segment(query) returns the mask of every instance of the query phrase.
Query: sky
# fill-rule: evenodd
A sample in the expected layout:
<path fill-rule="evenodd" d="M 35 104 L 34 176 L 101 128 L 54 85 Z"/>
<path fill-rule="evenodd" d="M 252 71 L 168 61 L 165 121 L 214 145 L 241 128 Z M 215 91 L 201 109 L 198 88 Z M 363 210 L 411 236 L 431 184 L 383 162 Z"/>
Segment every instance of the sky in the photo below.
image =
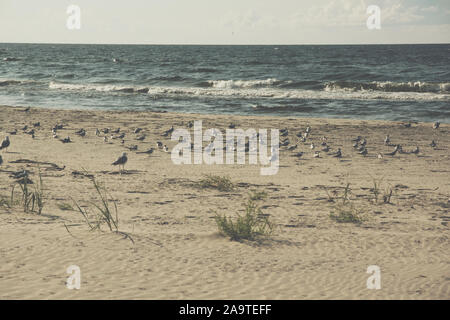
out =
<path fill-rule="evenodd" d="M 315 44 L 450 43 L 450 0 L 444 0 L 253 0 L 130 0 L 126 1 L 108 0 L 0 0 L 0 42 L 33 43 L 88 43 L 117 44 Z M 80 9 L 81 28 L 73 30 L 67 29 L 67 21 L 70 16 L 67 12 L 68 5 L 77 5 Z M 380 9 L 380 29 L 369 30 L 366 23 L 370 15 L 366 13 L 368 5 L 377 5 Z"/>

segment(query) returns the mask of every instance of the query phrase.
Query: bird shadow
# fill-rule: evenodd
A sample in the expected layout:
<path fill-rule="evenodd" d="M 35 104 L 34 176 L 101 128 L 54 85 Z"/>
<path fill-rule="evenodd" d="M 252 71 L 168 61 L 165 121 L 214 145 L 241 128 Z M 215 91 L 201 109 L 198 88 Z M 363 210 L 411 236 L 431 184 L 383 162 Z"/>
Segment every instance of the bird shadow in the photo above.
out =
<path fill-rule="evenodd" d="M 134 170 L 125 170 L 123 171 L 99 171 L 103 174 L 118 175 L 132 175 L 137 174 L 144 173 L 144 171 Z"/>

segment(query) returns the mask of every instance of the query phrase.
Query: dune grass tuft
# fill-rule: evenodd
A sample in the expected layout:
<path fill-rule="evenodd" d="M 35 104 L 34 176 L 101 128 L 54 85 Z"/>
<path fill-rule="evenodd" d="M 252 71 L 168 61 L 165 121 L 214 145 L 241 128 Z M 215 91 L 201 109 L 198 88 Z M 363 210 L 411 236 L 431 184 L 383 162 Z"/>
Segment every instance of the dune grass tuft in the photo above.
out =
<path fill-rule="evenodd" d="M 234 190 L 235 186 L 233 182 L 231 181 L 229 177 L 213 175 L 206 175 L 203 179 L 198 182 L 198 184 L 197 184 L 199 188 L 205 188 L 216 189 L 220 191 L 225 191 L 225 192 Z"/>
<path fill-rule="evenodd" d="M 16 203 L 14 197 L 14 193 L 16 185 L 18 185 L 20 189 L 21 193 L 21 198 L 20 202 L 22 205 L 24 213 L 35 213 L 39 215 L 41 214 L 44 206 L 44 189 L 41 171 L 39 170 L 38 174 L 39 178 L 38 182 L 34 186 L 34 188 L 30 188 L 27 176 L 19 182 L 12 186 L 10 205 Z"/>
<path fill-rule="evenodd" d="M 264 238 L 269 236 L 273 233 L 274 227 L 273 223 L 269 220 L 267 216 L 263 216 L 261 210 L 250 198 L 245 204 L 245 214 L 241 215 L 237 212 L 237 218 L 233 220 L 232 218 L 225 215 L 216 215 L 215 220 L 220 233 L 226 236 L 230 237 L 230 239 L 235 241 L 248 240 L 255 240 L 259 238 Z"/>
<path fill-rule="evenodd" d="M 118 227 L 119 223 L 117 206 L 115 201 L 111 200 L 105 186 L 99 184 L 93 175 L 91 178 L 90 178 L 98 195 L 100 199 L 99 204 L 92 202 L 91 201 L 91 205 L 94 206 L 96 212 L 94 215 L 94 219 L 92 222 L 89 218 L 89 215 L 87 209 L 83 209 L 79 204 L 79 203 L 73 200 L 75 206 L 77 210 L 81 213 L 91 230 L 100 229 L 102 224 L 106 224 L 110 231 L 118 231 Z"/>

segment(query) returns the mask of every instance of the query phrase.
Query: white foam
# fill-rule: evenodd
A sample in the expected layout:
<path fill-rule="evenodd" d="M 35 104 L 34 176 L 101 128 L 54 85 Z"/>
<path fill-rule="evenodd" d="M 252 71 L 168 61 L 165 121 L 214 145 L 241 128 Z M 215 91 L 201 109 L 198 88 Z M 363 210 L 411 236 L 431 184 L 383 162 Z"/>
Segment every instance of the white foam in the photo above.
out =
<path fill-rule="evenodd" d="M 142 87 L 90 84 L 69 84 L 50 82 L 49 89 L 88 91 L 138 93 L 147 93 L 154 96 L 199 96 L 222 97 L 233 97 L 250 99 L 255 98 L 286 99 L 307 99 L 318 100 L 322 99 L 335 100 L 381 100 L 404 101 L 450 101 L 450 94 L 427 92 L 396 92 L 369 90 L 350 90 L 346 88 L 327 87 L 323 90 L 314 90 L 292 89 L 275 88 L 233 87 L 226 86 L 222 87 L 201 88 L 195 87 L 164 87 L 160 86 L 146 87 Z"/>

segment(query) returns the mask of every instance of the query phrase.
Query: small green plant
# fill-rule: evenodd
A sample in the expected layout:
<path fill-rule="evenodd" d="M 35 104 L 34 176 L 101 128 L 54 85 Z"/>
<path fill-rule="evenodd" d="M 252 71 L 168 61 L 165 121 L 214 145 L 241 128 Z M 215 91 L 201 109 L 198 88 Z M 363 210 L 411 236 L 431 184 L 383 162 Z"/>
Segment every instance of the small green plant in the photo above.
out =
<path fill-rule="evenodd" d="M 44 206 L 44 190 L 41 171 L 39 169 L 39 181 L 35 184 L 33 189 L 29 188 L 30 182 L 27 176 L 23 177 L 17 184 L 20 188 L 22 196 L 20 201 L 22 205 L 23 209 L 25 213 L 33 212 L 39 215 L 41 214 Z M 11 193 L 11 198 L 10 202 L 11 204 L 15 203 L 14 199 L 14 195 L 15 185 L 13 185 Z"/>
<path fill-rule="evenodd" d="M 384 177 L 377 179 L 373 177 L 371 177 L 372 179 L 373 186 L 370 190 L 373 194 L 373 199 L 375 203 L 378 203 L 381 193 L 381 187 L 383 183 Z"/>
<path fill-rule="evenodd" d="M 94 187 L 100 199 L 100 205 L 92 202 L 91 203 L 97 210 L 95 217 L 95 221 L 90 221 L 87 209 L 83 209 L 75 200 L 73 200 L 76 208 L 83 216 L 87 224 L 91 230 L 100 229 L 102 224 L 106 223 L 110 231 L 114 231 L 118 232 L 118 225 L 119 223 L 117 206 L 115 201 L 109 199 L 107 191 L 105 187 L 100 185 L 95 178 L 96 177 L 91 177 Z M 112 201 L 113 206 L 109 205 Z"/>
<path fill-rule="evenodd" d="M 362 210 L 356 208 L 353 204 L 349 203 L 344 203 L 346 204 L 339 204 L 334 207 L 334 211 L 330 213 L 330 218 L 331 218 L 338 222 L 345 223 L 360 223 L 365 220 L 364 219 L 362 215 Z"/>
<path fill-rule="evenodd" d="M 328 202 L 335 202 L 335 200 L 340 199 L 341 199 L 342 204 L 344 204 L 350 200 L 350 196 L 351 192 L 350 183 L 347 183 L 341 196 L 338 191 L 339 190 L 331 190 L 331 191 L 327 188 L 325 187 L 324 189 L 326 193 L 328 198 Z"/>
<path fill-rule="evenodd" d="M 393 190 L 391 186 L 389 186 L 384 190 L 383 195 L 383 202 L 386 203 L 391 203 L 391 199 L 393 194 Z"/>
<path fill-rule="evenodd" d="M 250 200 L 254 201 L 263 200 L 267 198 L 267 193 L 264 191 L 254 191 L 249 194 L 249 196 Z"/>
<path fill-rule="evenodd" d="M 215 175 L 208 175 L 197 183 L 200 188 L 208 188 L 217 189 L 220 191 L 230 191 L 234 190 L 235 187 L 232 181 L 227 177 L 223 177 Z"/>
<path fill-rule="evenodd" d="M 215 220 L 220 233 L 226 236 L 229 236 L 231 240 L 237 241 L 244 240 L 255 240 L 262 237 L 262 238 L 270 236 L 274 230 L 274 226 L 267 216 L 262 215 L 261 210 L 255 204 L 253 200 L 249 199 L 245 205 L 245 214 L 241 216 L 238 212 L 235 220 L 224 215 L 216 215 Z"/>

